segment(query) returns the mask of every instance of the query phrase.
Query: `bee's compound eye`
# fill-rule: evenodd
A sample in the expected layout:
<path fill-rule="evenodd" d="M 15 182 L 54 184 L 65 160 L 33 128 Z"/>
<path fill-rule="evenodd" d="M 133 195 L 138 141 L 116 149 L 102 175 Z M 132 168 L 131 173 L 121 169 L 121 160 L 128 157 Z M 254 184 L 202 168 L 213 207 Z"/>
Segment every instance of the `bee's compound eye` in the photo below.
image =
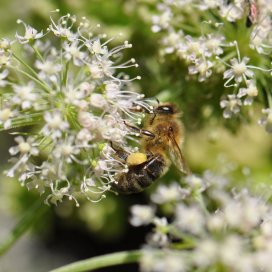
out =
<path fill-rule="evenodd" d="M 143 163 L 147 161 L 147 155 L 144 153 L 138 152 L 134 152 L 136 153 L 132 153 L 128 156 L 126 161 L 129 166 L 138 165 Z"/>
<path fill-rule="evenodd" d="M 162 114 L 174 114 L 174 110 L 172 106 L 168 106 L 164 105 L 166 106 L 159 106 L 156 111 L 157 113 Z"/>

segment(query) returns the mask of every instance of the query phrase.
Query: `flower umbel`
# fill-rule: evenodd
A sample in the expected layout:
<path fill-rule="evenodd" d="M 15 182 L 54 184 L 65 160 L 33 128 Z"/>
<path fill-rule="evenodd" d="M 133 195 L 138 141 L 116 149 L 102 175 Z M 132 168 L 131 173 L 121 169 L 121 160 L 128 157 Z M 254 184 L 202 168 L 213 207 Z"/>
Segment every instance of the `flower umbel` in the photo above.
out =
<path fill-rule="evenodd" d="M 250 112 L 248 106 L 252 105 L 255 99 L 267 106 L 267 101 L 272 101 L 272 97 L 269 86 L 264 82 L 270 82 L 271 78 L 272 26 L 272 16 L 271 3 L 263 0 L 215 1 L 211 0 L 203 1 L 198 0 L 178 1 L 167 1 L 161 0 L 157 5 L 157 11 L 153 16 L 151 22 L 151 30 L 161 37 L 160 48 L 160 54 L 165 62 L 172 62 L 176 59 L 182 68 L 187 67 L 189 76 L 185 76 L 185 80 L 196 80 L 200 82 L 214 83 L 221 77 L 225 83 L 220 82 L 215 89 L 210 88 L 209 92 L 216 97 L 218 90 L 222 95 L 220 106 L 224 108 L 223 117 L 229 119 L 236 115 L 242 117 Z M 264 89 L 266 92 L 258 92 L 257 89 Z M 149 13 L 154 14 L 153 10 Z"/>
<path fill-rule="evenodd" d="M 0 86 L 3 90 L 1 96 L 0 125 L 5 129 L 28 125 L 34 125 L 33 130 L 23 137 L 19 136 L 14 139 L 18 144 L 10 149 L 13 165 L 6 173 L 12 177 L 17 175 L 22 185 L 26 185 L 28 189 L 37 189 L 40 194 L 47 193 L 46 202 L 56 204 L 62 201 L 65 197 L 78 203 L 77 198 L 84 196 L 91 200 L 96 201 L 104 197 L 104 192 L 109 190 L 116 173 L 126 170 L 126 166 L 115 159 L 109 143 L 114 142 L 129 151 L 127 140 L 130 136 L 129 130 L 125 123 L 140 123 L 142 115 L 132 111 L 132 107 L 139 104 L 145 104 L 142 100 L 143 96 L 137 93 L 133 89 L 132 81 L 141 77 L 129 78 L 124 69 L 138 66 L 133 58 L 122 63 L 122 51 L 133 46 L 126 41 L 122 44 L 112 48 L 108 47 L 113 38 L 107 40 L 105 34 L 97 34 L 92 31 L 86 18 L 79 20 L 74 16 L 68 14 L 55 21 L 51 16 L 51 23 L 45 31 L 38 31 L 21 20 L 17 22 L 25 27 L 25 34 L 16 33 L 14 41 L 2 40 L 0 46 L 0 60 L 1 64 L 0 79 Z M 12 47 L 17 42 L 23 51 L 22 55 L 16 55 Z M 41 161 L 33 159 L 41 154 Z M 99 25 L 93 31 L 99 32 Z M 26 53 L 29 57 L 25 58 Z"/>
<path fill-rule="evenodd" d="M 138 209 L 138 205 L 133 206 L 131 223 L 135 226 L 146 225 L 148 222 L 154 226 L 153 230 L 147 236 L 147 241 L 143 248 L 143 253 L 140 262 L 140 270 L 144 272 L 171 271 L 187 272 L 196 270 L 203 271 L 267 271 L 271 270 L 272 253 L 270 244 L 272 236 L 271 205 L 260 197 L 251 195 L 246 189 L 236 192 L 227 188 L 230 184 L 230 180 L 222 184 L 222 180 L 226 181 L 226 177 L 222 177 L 207 171 L 202 177 L 197 177 L 198 183 L 207 184 L 205 190 L 196 194 L 195 185 L 189 183 L 185 188 L 189 194 L 183 199 L 177 198 L 161 202 L 153 201 L 148 205 L 143 206 L 140 214 L 148 215 L 139 220 L 139 213 L 134 212 Z M 155 195 L 166 188 L 162 185 L 157 188 Z M 178 185 L 174 182 L 170 187 Z M 196 179 L 196 175 L 189 178 Z M 160 211 L 159 215 L 153 211 Z M 169 206 L 174 208 L 169 211 Z M 151 214 L 146 212 L 152 210 Z"/>

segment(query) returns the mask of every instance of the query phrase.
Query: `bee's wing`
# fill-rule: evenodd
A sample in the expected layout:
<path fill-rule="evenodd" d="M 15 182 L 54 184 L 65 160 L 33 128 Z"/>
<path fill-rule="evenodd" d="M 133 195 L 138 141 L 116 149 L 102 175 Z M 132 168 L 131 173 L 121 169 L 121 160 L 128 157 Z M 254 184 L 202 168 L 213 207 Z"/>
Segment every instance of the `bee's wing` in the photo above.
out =
<path fill-rule="evenodd" d="M 173 164 L 175 164 L 178 169 L 182 172 L 186 174 L 190 174 L 190 170 L 185 160 L 181 150 L 175 139 L 174 134 L 171 132 L 169 132 L 168 137 L 169 137 L 170 145 L 169 152 L 170 158 Z"/>

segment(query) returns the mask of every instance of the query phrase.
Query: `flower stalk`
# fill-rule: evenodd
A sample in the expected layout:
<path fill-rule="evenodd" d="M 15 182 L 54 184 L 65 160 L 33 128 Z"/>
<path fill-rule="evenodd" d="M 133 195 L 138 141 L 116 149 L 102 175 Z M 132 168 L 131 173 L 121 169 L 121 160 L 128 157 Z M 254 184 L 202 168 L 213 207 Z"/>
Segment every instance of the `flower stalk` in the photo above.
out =
<path fill-rule="evenodd" d="M 65 266 L 55 269 L 54 269 L 49 272 L 76 272 L 93 271 L 93 270 L 111 266 L 120 265 L 138 262 L 144 253 L 140 250 L 132 250 L 134 251 L 129 251 L 117 252 L 87 259 L 82 261 L 75 262 Z"/>

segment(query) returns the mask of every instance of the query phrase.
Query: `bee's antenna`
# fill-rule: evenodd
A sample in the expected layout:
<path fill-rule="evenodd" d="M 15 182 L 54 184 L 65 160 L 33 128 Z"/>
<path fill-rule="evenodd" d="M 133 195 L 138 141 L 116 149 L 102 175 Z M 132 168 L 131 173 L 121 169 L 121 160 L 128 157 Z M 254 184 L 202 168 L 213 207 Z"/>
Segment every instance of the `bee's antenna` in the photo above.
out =
<path fill-rule="evenodd" d="M 150 120 L 150 125 L 152 125 L 156 116 L 157 112 L 156 114 L 156 110 L 154 110 L 153 113 L 153 115 L 151 119 Z"/>

